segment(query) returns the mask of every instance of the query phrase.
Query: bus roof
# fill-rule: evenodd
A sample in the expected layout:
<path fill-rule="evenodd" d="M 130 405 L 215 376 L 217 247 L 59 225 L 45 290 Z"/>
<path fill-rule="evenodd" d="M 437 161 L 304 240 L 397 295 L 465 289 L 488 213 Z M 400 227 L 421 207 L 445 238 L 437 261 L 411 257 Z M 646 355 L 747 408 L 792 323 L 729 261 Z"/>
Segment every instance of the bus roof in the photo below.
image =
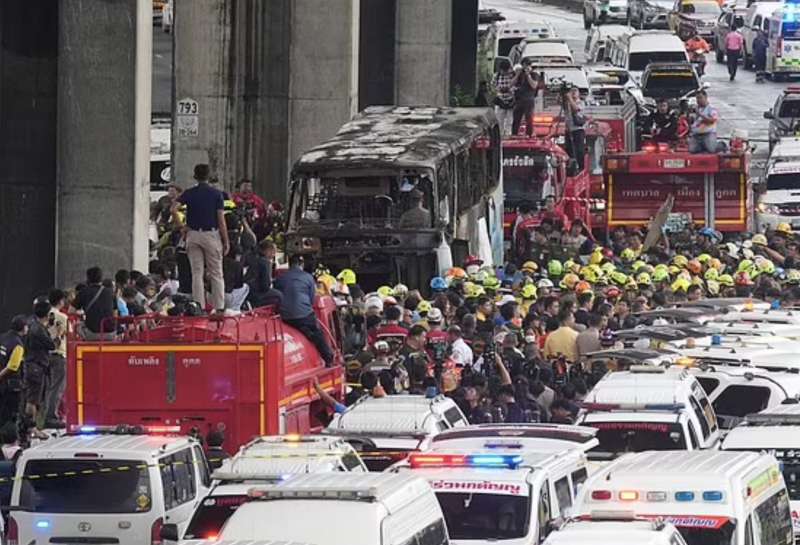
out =
<path fill-rule="evenodd" d="M 336 136 L 304 153 L 295 164 L 294 171 L 311 172 L 323 169 L 362 169 L 434 168 L 438 161 L 457 150 L 466 148 L 477 138 L 497 124 L 492 110 L 485 108 L 447 108 L 391 106 L 375 106 L 366 109 L 340 128 Z"/>

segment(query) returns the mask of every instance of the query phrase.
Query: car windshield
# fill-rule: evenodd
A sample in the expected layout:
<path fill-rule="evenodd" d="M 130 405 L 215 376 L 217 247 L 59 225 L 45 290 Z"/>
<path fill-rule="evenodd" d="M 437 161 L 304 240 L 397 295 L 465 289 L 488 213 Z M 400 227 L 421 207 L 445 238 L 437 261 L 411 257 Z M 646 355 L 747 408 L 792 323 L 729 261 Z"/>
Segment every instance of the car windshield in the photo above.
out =
<path fill-rule="evenodd" d="M 778 117 L 783 118 L 800 118 L 800 100 L 784 100 L 781 105 L 779 110 Z"/>
<path fill-rule="evenodd" d="M 196 511 L 190 522 L 183 539 L 188 540 L 192 539 L 203 540 L 216 540 L 223 525 L 238 508 L 249 500 L 247 495 L 224 495 L 205 498 L 200 506 Z"/>
<path fill-rule="evenodd" d="M 686 54 L 682 51 L 649 51 L 644 52 L 631 53 L 629 57 L 629 63 L 628 70 L 633 71 L 643 71 L 650 62 L 686 62 Z"/>
<path fill-rule="evenodd" d="M 552 184 L 552 172 L 547 167 L 546 156 L 523 149 L 503 148 L 503 168 L 505 203 L 507 209 L 513 210 L 524 202 L 534 204 L 540 201 L 542 197 L 543 182 L 549 178 Z"/>
<path fill-rule="evenodd" d="M 480 540 L 517 539 L 525 537 L 528 533 L 530 510 L 530 497 L 511 495 L 438 492 L 437 497 L 444 515 L 449 535 L 452 540 Z"/>
<path fill-rule="evenodd" d="M 800 189 L 800 179 L 796 173 L 783 173 L 779 174 L 771 174 L 767 176 L 767 190 L 796 190 Z"/>
<path fill-rule="evenodd" d="M 642 422 L 621 422 L 606 421 L 602 422 L 587 422 L 583 424 L 598 429 L 597 437 L 599 444 L 589 452 L 589 457 L 595 459 L 605 459 L 629 452 L 639 452 L 649 450 L 683 450 L 687 448 L 686 440 L 681 425 L 676 423 Z"/>
<path fill-rule="evenodd" d="M 70 460 L 47 459 L 29 461 L 25 466 L 19 503 L 23 508 L 40 513 L 140 513 L 149 511 L 152 503 L 149 469 L 145 462 L 133 460 Z M 58 476 L 50 478 L 37 478 L 51 475 Z"/>
<path fill-rule="evenodd" d="M 713 15 L 718 16 L 721 10 L 719 6 L 716 2 L 697 2 L 693 3 L 685 3 L 683 6 L 682 12 L 686 14 Z"/>
<path fill-rule="evenodd" d="M 692 527 L 678 526 L 678 530 L 687 543 L 687 545 L 731 545 L 733 542 L 735 525 L 731 521 L 727 521 L 719 529 L 698 528 Z"/>
<path fill-rule="evenodd" d="M 498 50 L 497 55 L 504 57 L 509 55 L 513 47 L 520 42 L 520 37 L 515 37 L 511 38 L 503 38 L 498 41 Z"/>
<path fill-rule="evenodd" d="M 693 71 L 687 68 L 686 72 L 670 71 L 654 71 L 649 73 L 643 83 L 643 95 L 654 98 L 678 98 L 686 94 L 699 88 L 699 83 Z"/>

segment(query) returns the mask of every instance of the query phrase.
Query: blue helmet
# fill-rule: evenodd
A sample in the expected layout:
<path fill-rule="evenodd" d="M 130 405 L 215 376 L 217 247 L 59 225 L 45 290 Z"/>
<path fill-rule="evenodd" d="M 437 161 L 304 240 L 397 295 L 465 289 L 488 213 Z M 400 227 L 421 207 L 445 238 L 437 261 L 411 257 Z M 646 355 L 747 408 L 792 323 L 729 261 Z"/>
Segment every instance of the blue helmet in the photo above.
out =
<path fill-rule="evenodd" d="M 430 284 L 430 288 L 434 291 L 444 291 L 448 288 L 447 283 L 441 276 L 436 276 L 431 279 Z"/>

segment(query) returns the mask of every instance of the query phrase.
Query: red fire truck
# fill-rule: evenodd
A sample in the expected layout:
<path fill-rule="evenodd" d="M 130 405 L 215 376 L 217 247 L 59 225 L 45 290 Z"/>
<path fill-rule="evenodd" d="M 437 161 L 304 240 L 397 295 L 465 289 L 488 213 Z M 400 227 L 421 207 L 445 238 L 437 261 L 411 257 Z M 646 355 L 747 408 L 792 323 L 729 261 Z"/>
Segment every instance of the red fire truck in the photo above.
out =
<path fill-rule="evenodd" d="M 744 146 L 732 146 L 732 152 L 720 154 L 691 154 L 684 150 L 672 150 L 664 144 L 647 144 L 640 152 L 624 153 L 609 153 L 605 160 L 605 177 L 607 208 L 607 226 L 609 230 L 619 226 L 644 226 L 653 218 L 670 194 L 674 195 L 673 213 L 683 214 L 695 224 L 708 226 L 723 232 L 751 231 L 753 205 L 752 188 L 748 178 L 749 154 Z"/>
<path fill-rule="evenodd" d="M 66 402 L 68 425 L 86 426 L 119 424 L 180 426 L 182 432 L 189 433 L 194 427 L 201 435 L 224 426 L 227 448 L 235 448 L 257 435 L 285 433 L 306 433 L 323 427 L 315 418 L 323 408 L 313 389 L 313 379 L 317 379 L 323 388 L 337 398 L 342 398 L 343 382 L 340 324 L 334 300 L 320 297 L 315 311 L 336 354 L 336 366 L 326 368 L 316 349 L 301 332 L 283 323 L 272 308 L 262 308 L 234 317 L 157 317 L 121 318 L 104 328 L 121 332 L 114 341 L 86 341 L 74 338 L 69 344 Z"/>

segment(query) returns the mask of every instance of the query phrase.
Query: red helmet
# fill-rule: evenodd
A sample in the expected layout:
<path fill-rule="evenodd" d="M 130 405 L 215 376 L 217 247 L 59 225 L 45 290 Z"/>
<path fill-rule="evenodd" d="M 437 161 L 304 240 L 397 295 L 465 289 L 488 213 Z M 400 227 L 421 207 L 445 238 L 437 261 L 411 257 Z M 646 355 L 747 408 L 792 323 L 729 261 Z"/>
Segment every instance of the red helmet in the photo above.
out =
<path fill-rule="evenodd" d="M 483 260 L 481 259 L 477 256 L 473 255 L 470 255 L 465 258 L 464 265 L 465 267 L 473 265 L 477 265 L 479 266 L 483 264 Z"/>
<path fill-rule="evenodd" d="M 747 271 L 740 271 L 735 274 L 734 280 L 736 285 L 741 286 L 750 286 L 754 284 Z"/>

